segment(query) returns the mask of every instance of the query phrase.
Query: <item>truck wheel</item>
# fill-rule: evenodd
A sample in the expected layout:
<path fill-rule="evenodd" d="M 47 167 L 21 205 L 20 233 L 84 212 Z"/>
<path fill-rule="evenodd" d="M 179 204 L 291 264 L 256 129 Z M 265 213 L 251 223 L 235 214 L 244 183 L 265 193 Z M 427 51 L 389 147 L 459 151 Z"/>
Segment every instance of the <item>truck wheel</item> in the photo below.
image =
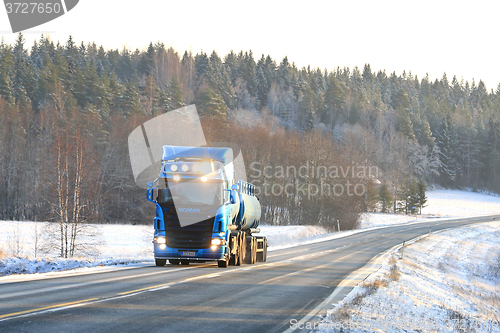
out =
<path fill-rule="evenodd" d="M 174 265 L 178 265 L 180 264 L 180 260 L 176 259 L 169 259 L 170 264 Z"/>
<path fill-rule="evenodd" d="M 257 242 L 257 250 L 260 252 L 257 252 L 256 257 L 256 261 L 259 262 L 264 262 L 266 261 L 267 253 L 267 239 L 264 237 L 258 239 L 263 241 L 259 242 Z M 262 247 L 263 248 L 259 249 L 259 243 L 261 243 Z"/>
<path fill-rule="evenodd" d="M 165 266 L 166 262 L 166 259 L 155 259 L 155 262 L 156 266 L 162 267 Z"/>
<path fill-rule="evenodd" d="M 238 247 L 239 245 L 238 252 L 238 261 L 237 266 L 241 266 L 242 264 L 246 263 L 246 239 L 244 234 L 242 233 L 240 233 L 239 242 Z"/>
<path fill-rule="evenodd" d="M 267 238 L 264 238 L 263 247 L 263 260 L 261 261 L 266 262 L 267 260 Z"/>
<path fill-rule="evenodd" d="M 252 245 L 251 249 L 253 250 L 251 251 L 252 257 L 252 264 L 255 264 L 257 256 L 257 244 L 256 239 L 254 236 L 251 243 Z"/>
<path fill-rule="evenodd" d="M 218 263 L 218 267 L 220 268 L 224 268 L 228 267 L 229 261 L 228 259 L 224 260 L 219 260 Z"/>
<path fill-rule="evenodd" d="M 242 265 L 243 255 L 242 245 L 240 241 L 238 244 L 237 250 L 235 256 L 235 266 L 240 266 Z"/>
<path fill-rule="evenodd" d="M 246 254 L 244 262 L 246 264 L 253 264 L 255 263 L 256 255 L 255 238 L 251 236 L 247 236 L 246 239 L 247 246 L 246 247 Z"/>

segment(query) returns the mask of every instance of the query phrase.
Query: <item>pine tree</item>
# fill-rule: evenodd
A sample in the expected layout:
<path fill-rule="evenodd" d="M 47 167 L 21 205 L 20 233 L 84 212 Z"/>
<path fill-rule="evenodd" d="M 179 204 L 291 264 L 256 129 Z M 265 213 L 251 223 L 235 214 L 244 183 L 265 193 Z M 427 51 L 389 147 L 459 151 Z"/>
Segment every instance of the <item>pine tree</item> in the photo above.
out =
<path fill-rule="evenodd" d="M 413 131 L 413 127 L 410 116 L 410 101 L 406 92 L 401 88 L 392 98 L 392 106 L 396 113 L 397 119 L 397 130 L 405 135 L 408 139 L 412 140 L 416 139 Z"/>
<path fill-rule="evenodd" d="M 344 89 L 333 74 L 330 74 L 329 78 L 327 82 L 327 87 L 324 96 L 324 106 L 321 113 L 321 121 L 324 123 L 333 125 L 339 121 L 345 101 L 345 94 Z"/>
<path fill-rule="evenodd" d="M 226 120 L 228 111 L 228 109 L 223 100 L 221 96 L 213 91 L 209 88 L 204 88 L 199 91 L 197 96 L 194 102 L 196 106 L 202 117 L 217 118 L 221 119 Z"/>
<path fill-rule="evenodd" d="M 12 95 L 11 78 L 11 72 L 13 69 L 13 58 L 12 51 L 11 47 L 6 45 L 3 41 L 0 44 L 0 94 L 7 103 L 10 104 L 14 103 L 14 99 Z"/>
<path fill-rule="evenodd" d="M 126 85 L 124 96 L 124 111 L 126 115 L 139 114 L 143 114 L 140 98 L 140 93 L 139 95 L 138 89 L 133 81 L 129 80 Z"/>
<path fill-rule="evenodd" d="M 378 199 L 381 205 L 381 212 L 384 213 L 388 213 L 392 210 L 392 206 L 393 200 L 392 196 L 388 189 L 387 185 L 385 183 L 380 186 L 378 195 Z"/>
<path fill-rule="evenodd" d="M 302 113 L 302 122 L 300 128 L 303 131 L 308 131 L 314 128 L 314 123 L 318 108 L 317 107 L 317 100 L 316 96 L 310 87 L 306 86 L 304 90 L 304 95 L 300 104 L 300 108 Z"/>
<path fill-rule="evenodd" d="M 456 154 L 455 150 L 457 146 L 455 141 L 456 137 L 451 121 L 451 117 L 447 116 L 443 121 L 441 126 L 437 133 L 436 132 L 437 141 L 440 151 L 440 159 L 441 163 L 440 172 L 441 178 L 443 185 L 448 186 L 453 185 L 457 177 L 457 163 Z"/>
<path fill-rule="evenodd" d="M 267 103 L 267 101 L 269 89 L 268 83 L 262 67 L 258 67 L 256 79 L 257 91 L 257 98 L 259 102 L 259 106 L 261 110 Z"/>
<path fill-rule="evenodd" d="M 168 88 L 168 96 L 172 110 L 178 109 L 186 105 L 183 100 L 183 93 L 181 85 L 177 77 L 175 76 L 170 80 Z M 171 111 L 171 110 L 167 110 L 167 111 Z"/>
<path fill-rule="evenodd" d="M 240 68 L 241 74 L 246 83 L 247 90 L 252 97 L 256 97 L 256 64 L 253 56 L 253 52 L 250 50 L 249 52 L 245 52 L 244 58 L 242 64 Z"/>
<path fill-rule="evenodd" d="M 426 186 L 425 182 L 421 179 L 420 178 L 417 186 L 418 190 L 417 195 L 417 206 L 419 209 L 421 215 L 422 213 L 422 208 L 426 206 L 425 205 L 427 202 L 426 190 Z"/>
<path fill-rule="evenodd" d="M 487 177 L 491 181 L 490 186 L 495 190 L 500 190 L 500 130 L 499 128 L 500 124 L 495 121 L 490 119 L 488 123 L 488 142 L 486 147 L 487 151 L 486 164 Z"/>

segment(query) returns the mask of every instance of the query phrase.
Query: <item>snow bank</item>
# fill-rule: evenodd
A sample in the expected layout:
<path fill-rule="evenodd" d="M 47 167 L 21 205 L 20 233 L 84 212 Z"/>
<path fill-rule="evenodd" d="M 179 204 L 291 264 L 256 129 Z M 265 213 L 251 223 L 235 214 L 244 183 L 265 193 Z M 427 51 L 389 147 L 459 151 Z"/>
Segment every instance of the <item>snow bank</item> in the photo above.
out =
<path fill-rule="evenodd" d="M 153 262 L 153 249 L 152 242 L 154 229 L 150 226 L 135 225 L 93 225 L 90 231 L 82 233 L 80 241 L 86 245 L 85 251 L 77 251 L 78 256 L 70 259 L 58 258 L 58 252 L 52 245 L 55 230 L 51 229 L 50 224 L 43 222 L 22 222 L 0 221 L 0 276 L 15 274 L 28 274 L 67 270 L 79 268 L 113 265 L 127 265 L 142 262 Z M 328 233 L 325 228 L 310 226 L 270 226 L 262 225 L 260 234 L 266 236 L 271 250 L 313 240 Z"/>
<path fill-rule="evenodd" d="M 343 332 L 358 332 L 373 331 L 377 328 L 385 332 L 424 331 L 456 332 L 463 328 L 479 332 L 500 332 L 500 223 L 496 222 L 464 227 L 431 235 L 405 248 L 402 260 L 400 252 L 387 260 L 378 272 L 371 275 L 330 311 L 322 324 L 321 332 L 339 332 L 341 327 L 351 327 Z"/>

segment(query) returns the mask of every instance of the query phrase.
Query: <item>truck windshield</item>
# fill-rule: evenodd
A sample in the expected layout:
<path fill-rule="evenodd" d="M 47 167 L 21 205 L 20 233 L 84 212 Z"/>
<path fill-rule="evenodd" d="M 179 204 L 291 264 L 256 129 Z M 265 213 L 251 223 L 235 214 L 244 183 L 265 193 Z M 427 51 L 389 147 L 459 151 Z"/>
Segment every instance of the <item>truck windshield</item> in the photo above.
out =
<path fill-rule="evenodd" d="M 159 190 L 157 200 L 159 204 L 172 202 L 177 205 L 211 205 L 209 206 L 215 205 L 220 206 L 222 203 L 221 195 L 222 189 L 222 183 L 205 183 L 190 181 L 191 182 L 174 183 L 173 185 L 171 182 L 167 188 Z"/>

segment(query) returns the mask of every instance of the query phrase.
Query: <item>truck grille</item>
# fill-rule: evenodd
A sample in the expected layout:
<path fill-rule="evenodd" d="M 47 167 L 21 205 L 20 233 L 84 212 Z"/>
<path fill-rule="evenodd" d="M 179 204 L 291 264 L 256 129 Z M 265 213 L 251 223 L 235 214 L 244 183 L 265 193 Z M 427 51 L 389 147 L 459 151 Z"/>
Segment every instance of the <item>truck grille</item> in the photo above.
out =
<path fill-rule="evenodd" d="M 211 244 L 213 226 L 215 217 L 209 218 L 197 223 L 188 225 L 184 227 L 181 227 L 176 212 L 164 212 L 167 246 L 171 248 L 188 249 L 200 249 L 209 248 Z M 193 218 L 198 217 L 197 214 L 193 214 Z"/>

